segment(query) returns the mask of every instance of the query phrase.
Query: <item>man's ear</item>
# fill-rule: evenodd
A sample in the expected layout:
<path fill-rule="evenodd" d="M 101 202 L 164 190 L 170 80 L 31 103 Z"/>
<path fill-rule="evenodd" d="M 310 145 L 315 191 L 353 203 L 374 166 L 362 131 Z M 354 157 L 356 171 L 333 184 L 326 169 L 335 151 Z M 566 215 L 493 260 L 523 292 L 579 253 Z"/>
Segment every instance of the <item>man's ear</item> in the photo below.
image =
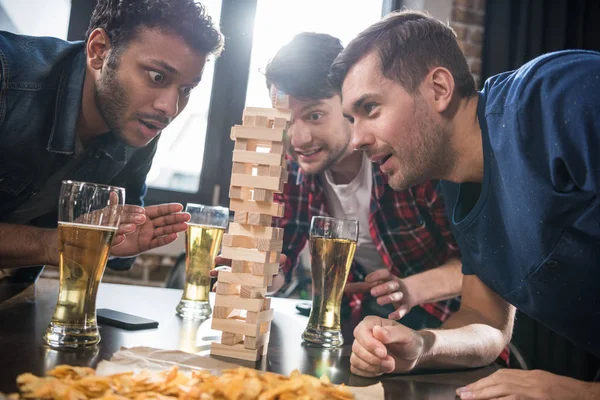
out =
<path fill-rule="evenodd" d="M 431 70 L 424 80 L 425 88 L 426 92 L 430 94 L 430 100 L 435 110 L 439 113 L 445 112 L 451 103 L 454 94 L 455 86 L 455 82 L 452 73 L 447 69 L 443 67 L 436 67 Z"/>
<path fill-rule="evenodd" d="M 94 69 L 99 71 L 103 68 L 104 62 L 108 57 L 111 47 L 110 39 L 104 29 L 100 28 L 95 28 L 89 36 L 86 47 L 88 64 Z"/>

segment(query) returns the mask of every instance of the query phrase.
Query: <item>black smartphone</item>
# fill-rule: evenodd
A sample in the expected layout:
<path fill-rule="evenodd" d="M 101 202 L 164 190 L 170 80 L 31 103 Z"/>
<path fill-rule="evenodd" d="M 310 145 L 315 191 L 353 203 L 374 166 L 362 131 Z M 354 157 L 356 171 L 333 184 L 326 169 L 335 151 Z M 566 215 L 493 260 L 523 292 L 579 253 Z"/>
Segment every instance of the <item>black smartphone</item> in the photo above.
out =
<path fill-rule="evenodd" d="M 158 327 L 158 322 L 152 320 L 129 314 L 109 309 L 98 309 L 96 314 L 98 323 L 109 325 L 128 330 L 137 330 L 150 329 Z"/>
<path fill-rule="evenodd" d="M 308 316 L 310 315 L 312 304 L 311 302 L 303 302 L 296 305 L 296 308 L 301 315 Z"/>

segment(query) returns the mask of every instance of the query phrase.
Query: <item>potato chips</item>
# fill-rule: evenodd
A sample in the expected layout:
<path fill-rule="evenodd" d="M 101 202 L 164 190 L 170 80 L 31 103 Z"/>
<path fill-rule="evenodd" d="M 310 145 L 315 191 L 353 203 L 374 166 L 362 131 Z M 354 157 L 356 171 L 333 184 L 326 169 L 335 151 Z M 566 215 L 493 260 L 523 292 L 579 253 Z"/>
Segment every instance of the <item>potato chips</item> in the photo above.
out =
<path fill-rule="evenodd" d="M 242 367 L 223 371 L 222 375 L 216 376 L 206 371 L 193 371 L 189 374 L 181 372 L 176 366 L 167 371 L 157 372 L 142 371 L 117 374 L 109 376 L 96 376 L 94 369 L 61 365 L 50 371 L 47 377 L 38 377 L 28 373 L 17 376 L 17 382 L 20 393 L 9 396 L 10 400 L 23 399 L 81 400 L 90 399 L 117 400 L 158 400 L 181 399 L 220 400 L 246 400 L 337 399 L 341 400 L 354 398 L 350 390 L 343 385 L 332 385 L 327 377 L 317 378 L 294 371 L 288 377 L 281 375 Z"/>

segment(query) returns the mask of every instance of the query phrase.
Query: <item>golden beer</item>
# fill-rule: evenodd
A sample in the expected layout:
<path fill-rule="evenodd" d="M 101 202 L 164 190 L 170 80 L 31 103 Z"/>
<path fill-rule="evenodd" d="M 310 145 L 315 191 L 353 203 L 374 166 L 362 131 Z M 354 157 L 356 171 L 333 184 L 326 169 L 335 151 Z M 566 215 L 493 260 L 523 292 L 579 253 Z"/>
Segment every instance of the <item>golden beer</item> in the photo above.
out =
<path fill-rule="evenodd" d="M 357 242 L 345 239 L 333 239 L 318 237 L 311 237 L 310 242 L 311 269 L 313 284 L 313 304 L 309 320 L 308 327 L 326 331 L 340 331 L 340 312 L 342 297 L 356 248 Z"/>
<path fill-rule="evenodd" d="M 203 314 L 209 315 L 211 310 L 209 305 L 210 279 L 209 273 L 215 266 L 215 259 L 220 249 L 225 228 L 188 223 L 188 229 L 186 233 L 186 279 L 183 296 L 177 308 L 177 313 L 183 316 L 199 316 Z"/>
<path fill-rule="evenodd" d="M 73 347 L 84 345 L 92 345 L 100 341 L 96 323 L 96 297 L 99 284 L 102 278 L 109 253 L 111 243 L 118 227 L 88 225 L 75 223 L 59 222 L 58 226 L 59 246 L 60 285 L 58 300 L 52 320 L 45 336 L 46 342 L 51 345 Z"/>

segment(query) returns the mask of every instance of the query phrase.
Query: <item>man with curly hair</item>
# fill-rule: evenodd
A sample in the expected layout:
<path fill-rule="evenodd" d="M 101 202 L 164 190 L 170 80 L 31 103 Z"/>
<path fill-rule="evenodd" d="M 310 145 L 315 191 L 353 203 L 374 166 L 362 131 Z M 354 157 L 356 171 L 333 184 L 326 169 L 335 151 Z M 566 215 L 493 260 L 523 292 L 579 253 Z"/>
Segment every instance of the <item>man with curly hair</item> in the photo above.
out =
<path fill-rule="evenodd" d="M 180 203 L 143 207 L 146 176 L 151 166 L 161 131 L 185 108 L 191 91 L 200 82 L 205 63 L 210 55 L 217 57 L 223 48 L 223 38 L 202 5 L 190 0 L 99 0 L 92 14 L 86 41 L 70 42 L 48 37 L 33 37 L 0 32 L 0 269 L 14 281 L 34 279 L 42 268 L 8 268 L 31 266 L 58 265 L 57 202 L 61 181 L 67 179 L 122 186 L 126 188 L 126 208 L 118 234 L 113 243 L 109 266 L 115 269 L 129 269 L 135 254 L 175 241 L 178 232 L 184 232 L 189 215 L 183 212 Z"/>

